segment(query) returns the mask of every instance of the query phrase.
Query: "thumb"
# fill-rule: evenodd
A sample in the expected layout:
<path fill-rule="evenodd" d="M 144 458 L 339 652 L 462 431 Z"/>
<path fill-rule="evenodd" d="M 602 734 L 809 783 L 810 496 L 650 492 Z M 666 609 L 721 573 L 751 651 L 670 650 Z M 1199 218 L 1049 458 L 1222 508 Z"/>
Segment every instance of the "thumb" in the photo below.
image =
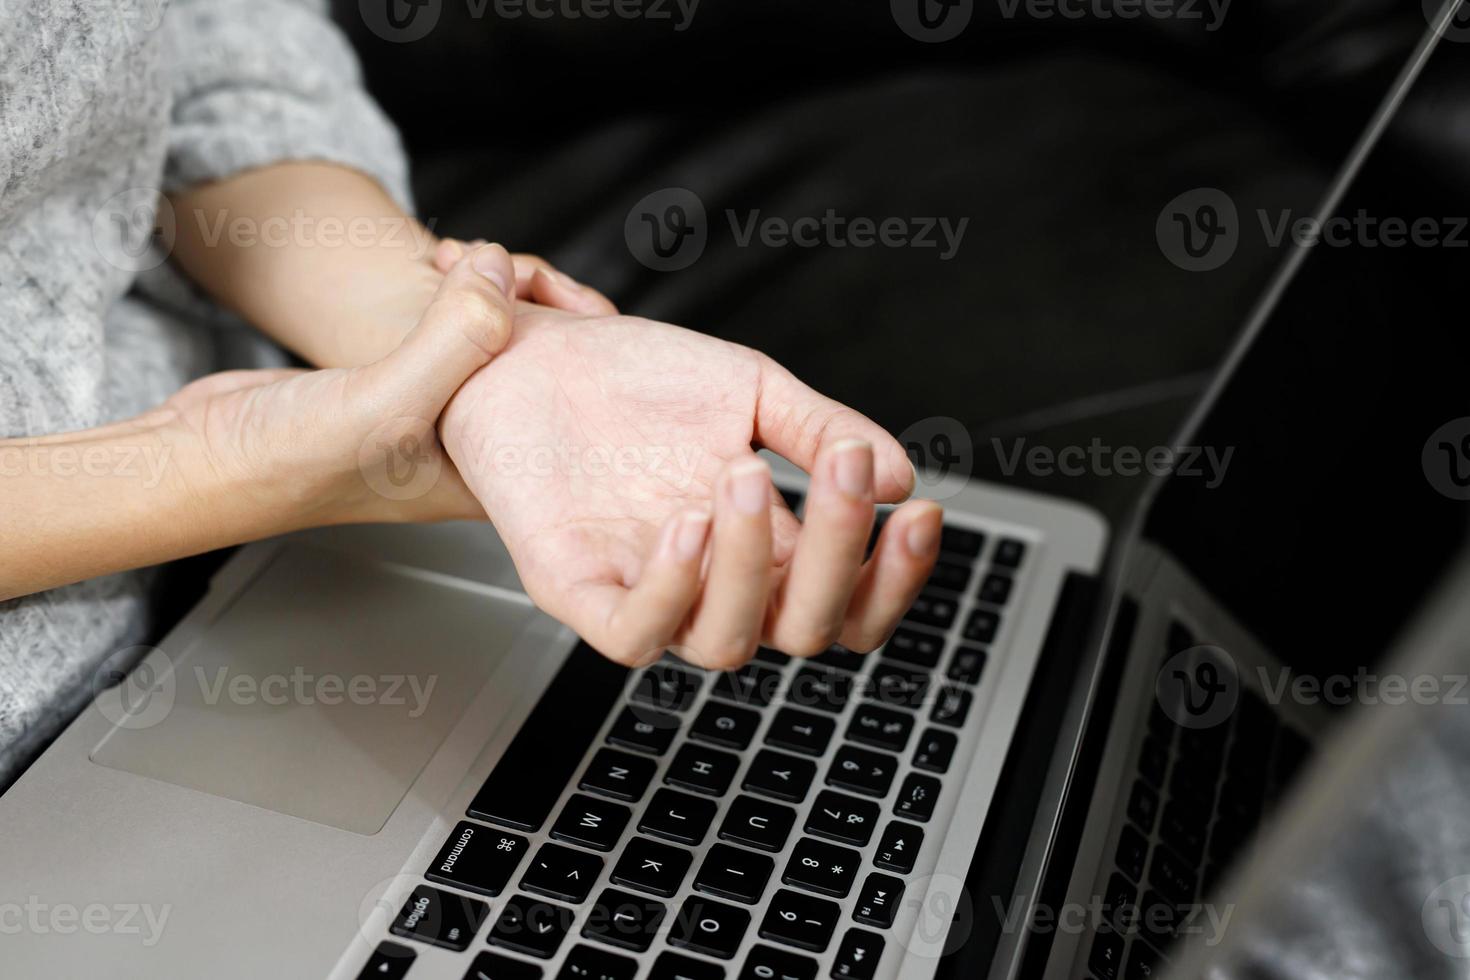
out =
<path fill-rule="evenodd" d="M 463 255 L 451 268 L 416 326 L 390 355 L 364 369 L 370 376 L 370 385 L 402 408 L 410 404 L 423 409 L 425 414 L 433 418 L 466 379 L 500 352 L 511 338 L 515 275 L 510 254 L 499 244 L 487 244 Z"/>

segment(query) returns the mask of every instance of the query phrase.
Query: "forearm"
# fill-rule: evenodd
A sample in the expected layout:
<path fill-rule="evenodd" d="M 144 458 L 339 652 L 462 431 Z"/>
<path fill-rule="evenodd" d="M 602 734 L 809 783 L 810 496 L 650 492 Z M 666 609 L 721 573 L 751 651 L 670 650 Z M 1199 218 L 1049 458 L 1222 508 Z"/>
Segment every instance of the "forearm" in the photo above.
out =
<path fill-rule="evenodd" d="M 175 259 L 184 272 L 219 301 L 317 367 L 354 366 L 374 361 L 392 350 L 417 320 L 442 278 L 430 262 L 436 239 L 422 224 L 404 213 L 375 181 L 353 170 L 323 163 L 281 163 L 170 195 L 176 222 Z"/>
<path fill-rule="evenodd" d="M 152 416 L 81 432 L 30 439 L 0 440 L 0 539 L 5 542 L 5 560 L 0 563 L 0 601 L 96 576 L 146 566 L 291 530 L 288 508 L 271 506 L 269 490 L 250 485 L 242 475 L 214 465 L 197 435 L 161 411 Z"/>

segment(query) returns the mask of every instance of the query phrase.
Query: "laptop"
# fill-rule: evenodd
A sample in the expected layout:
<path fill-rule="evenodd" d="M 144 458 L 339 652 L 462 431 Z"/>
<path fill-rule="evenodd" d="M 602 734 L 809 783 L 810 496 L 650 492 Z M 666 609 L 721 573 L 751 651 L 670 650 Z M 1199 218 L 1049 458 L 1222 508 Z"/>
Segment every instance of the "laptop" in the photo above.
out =
<path fill-rule="evenodd" d="M 885 647 L 865 656 L 836 648 L 806 661 L 767 651 L 736 672 L 702 672 L 672 656 L 636 672 L 612 664 L 532 606 L 493 530 L 483 525 L 320 529 L 241 548 L 211 581 L 207 597 L 155 648 L 122 652 L 100 672 L 96 699 L 0 799 L 0 863 L 9 887 L 0 913 L 5 976 L 435 978 L 486 980 L 890 980 L 896 978 L 1151 976 L 1198 935 L 1185 927 L 1269 823 L 1340 713 L 1281 698 L 1275 677 L 1317 676 L 1386 643 L 1464 539 L 1464 509 L 1423 440 L 1467 413 L 1455 375 L 1465 346 L 1435 317 L 1436 292 L 1386 274 L 1343 309 L 1341 262 L 1419 262 L 1420 254 L 1295 249 L 1179 443 L 1234 448 L 1227 478 L 1212 486 L 1182 468 L 1161 481 L 1122 528 L 1075 504 L 982 482 L 948 485 L 942 556 L 927 588 Z M 1322 210 L 1330 215 L 1434 48 L 1428 36 Z M 1165 908 L 1165 928 L 1147 931 L 1096 916 L 1074 928 L 1065 912 L 1097 906 Z M 776 479 L 799 514 L 801 474 L 778 465 Z"/>

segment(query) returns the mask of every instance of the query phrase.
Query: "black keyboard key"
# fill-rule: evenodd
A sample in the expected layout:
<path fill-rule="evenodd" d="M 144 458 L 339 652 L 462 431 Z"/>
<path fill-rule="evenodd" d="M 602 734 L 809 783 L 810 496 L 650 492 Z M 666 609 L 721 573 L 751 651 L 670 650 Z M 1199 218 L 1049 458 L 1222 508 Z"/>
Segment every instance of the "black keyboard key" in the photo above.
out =
<path fill-rule="evenodd" d="M 759 849 L 774 852 L 782 850 L 795 820 L 796 812 L 790 808 L 765 801 L 754 797 L 741 795 L 735 798 L 730 805 L 719 831 L 719 838 Z"/>
<path fill-rule="evenodd" d="M 836 753 L 826 776 L 826 782 L 835 787 L 880 798 L 886 796 L 898 769 L 898 760 L 893 756 L 847 745 L 843 745 Z"/>
<path fill-rule="evenodd" d="M 684 711 L 697 696 L 702 683 L 701 677 L 696 673 L 665 663 L 657 663 L 642 671 L 635 682 L 631 695 L 633 700 L 667 711 Z"/>
<path fill-rule="evenodd" d="M 950 525 L 944 525 L 941 536 L 941 551 L 972 558 L 978 557 L 984 545 L 985 536 L 979 532 Z"/>
<path fill-rule="evenodd" d="M 1171 800 L 1163 809 L 1160 825 L 1160 834 L 1164 841 L 1188 862 L 1197 865 L 1203 854 L 1209 814 L 1189 805 L 1187 801 Z"/>
<path fill-rule="evenodd" d="M 855 673 L 861 671 L 866 655 L 854 652 L 840 645 L 834 644 L 825 651 L 809 659 L 813 663 Z"/>
<path fill-rule="evenodd" d="M 904 890 L 904 882 L 900 879 L 874 871 L 868 875 L 859 893 L 853 912 L 853 918 L 857 921 L 880 928 L 892 927 Z"/>
<path fill-rule="evenodd" d="M 765 738 L 766 742 L 776 747 L 809 755 L 823 755 L 835 730 L 835 721 L 829 717 L 783 707 L 775 715 Z"/>
<path fill-rule="evenodd" d="M 401 980 L 405 977 L 417 954 L 412 948 L 385 940 L 379 943 L 358 975 L 358 980 Z"/>
<path fill-rule="evenodd" d="M 1155 788 L 1163 788 L 1169 758 L 1166 746 L 1150 734 L 1145 738 L 1140 749 L 1139 772 L 1148 783 Z"/>
<path fill-rule="evenodd" d="M 960 594 L 967 590 L 972 576 L 972 567 L 967 564 L 944 560 L 938 560 L 926 584 L 925 589 L 940 590 Z"/>
<path fill-rule="evenodd" d="M 733 958 L 751 921 L 750 913 L 742 908 L 692 895 L 681 908 L 676 917 L 668 939 L 670 945 L 722 959 Z"/>
<path fill-rule="evenodd" d="M 1149 874 L 1150 883 L 1159 889 L 1166 897 L 1181 905 L 1190 904 L 1195 896 L 1197 881 L 1192 865 L 1180 858 L 1167 847 L 1161 846 L 1155 851 Z"/>
<path fill-rule="evenodd" d="M 927 669 L 936 667 L 944 650 L 944 637 L 921 630 L 899 627 L 892 635 L 883 648 L 882 655 Z"/>
<path fill-rule="evenodd" d="M 857 708 L 845 732 L 845 737 L 852 741 L 898 753 L 903 751 L 914 726 L 913 716 L 905 712 L 888 709 L 865 703 Z"/>
<path fill-rule="evenodd" d="M 1121 873 L 1114 872 L 1110 876 L 1103 898 L 1102 912 L 1115 930 L 1126 935 L 1136 930 L 1138 913 L 1137 890 Z"/>
<path fill-rule="evenodd" d="M 1151 946 L 1140 938 L 1136 938 L 1130 943 L 1123 976 L 1132 980 L 1157 980 L 1163 973 L 1160 954 Z"/>
<path fill-rule="evenodd" d="M 532 833 L 543 825 L 619 696 L 628 670 L 603 657 L 585 643 L 577 644 L 517 732 L 467 810 L 470 816 Z"/>
<path fill-rule="evenodd" d="M 694 886 L 696 890 L 722 898 L 752 904 L 759 900 L 774 869 L 774 862 L 771 857 L 723 844 L 715 844 L 709 850 L 695 878 Z"/>
<path fill-rule="evenodd" d="M 973 609 L 967 619 L 963 634 L 965 640 L 973 643 L 988 644 L 994 641 L 999 629 L 1001 615 L 997 610 L 985 607 Z"/>
<path fill-rule="evenodd" d="M 759 929 L 760 938 L 784 943 L 815 952 L 822 952 L 827 948 L 841 913 L 840 907 L 834 902 L 807 895 L 788 889 L 779 889 L 772 897 Z"/>
<path fill-rule="evenodd" d="M 1157 794 L 1141 781 L 1136 781 L 1132 788 L 1127 809 L 1127 817 L 1146 832 L 1151 832 L 1155 823 L 1159 806 L 1159 799 Z"/>
<path fill-rule="evenodd" d="M 795 846 L 783 872 L 782 881 L 789 885 L 798 885 L 820 893 L 840 898 L 846 896 L 850 891 L 863 857 L 856 851 L 804 837 Z"/>
<path fill-rule="evenodd" d="M 665 897 L 672 897 L 678 890 L 692 863 L 693 855 L 688 851 L 644 838 L 635 836 L 625 846 L 611 874 L 611 881 L 619 885 L 640 889 Z"/>
<path fill-rule="evenodd" d="M 883 937 L 870 931 L 853 928 L 846 933 L 833 960 L 830 975 L 835 980 L 873 980 L 885 945 Z"/>
<path fill-rule="evenodd" d="M 958 613 L 958 603 L 955 597 L 942 594 L 921 593 L 914 601 L 904 616 L 904 622 L 946 631 L 953 623 Z"/>
<path fill-rule="evenodd" d="M 610 851 L 615 846 L 631 815 L 628 808 L 586 795 L 576 794 L 570 798 L 551 829 L 551 836 L 557 839 L 604 851 Z"/>
<path fill-rule="evenodd" d="M 944 773 L 949 769 L 957 748 L 958 739 L 955 733 L 938 729 L 931 728 L 925 730 L 915 750 L 912 763 L 917 768 L 936 773 Z"/>
<path fill-rule="evenodd" d="M 749 663 L 735 670 L 720 672 L 713 688 L 713 694 L 736 703 L 758 707 L 765 707 L 773 701 L 780 688 L 783 675 L 782 671 L 757 663 Z"/>
<path fill-rule="evenodd" d="M 737 980 L 815 980 L 819 966 L 816 960 L 772 947 L 757 944 L 751 949 Z"/>
<path fill-rule="evenodd" d="M 586 899 L 602 868 L 603 860 L 592 854 L 548 842 L 537 853 L 520 882 L 521 888 L 553 898 L 579 904 Z"/>
<path fill-rule="evenodd" d="M 725 970 L 718 965 L 669 951 L 665 951 L 659 955 L 652 968 L 648 980 L 725 980 Z"/>
<path fill-rule="evenodd" d="M 922 705 L 929 693 L 931 685 L 931 676 L 926 672 L 911 669 L 890 663 L 883 662 L 876 665 L 871 673 L 867 693 L 869 697 L 889 706 L 914 709 Z"/>
<path fill-rule="evenodd" d="M 641 798 L 654 774 L 657 764 L 650 759 L 611 749 L 601 749 L 596 752 L 578 784 L 579 789 L 594 792 L 627 802 L 635 802 Z"/>
<path fill-rule="evenodd" d="M 1021 541 L 1010 538 L 1002 538 L 998 542 L 991 560 L 994 566 L 1014 569 L 1020 566 L 1026 553 L 1026 545 Z"/>
<path fill-rule="evenodd" d="M 1008 600 L 1012 590 L 1013 580 L 1009 575 L 993 572 L 985 575 L 978 592 L 978 600 L 996 605 L 1004 605 Z"/>
<path fill-rule="evenodd" d="M 760 723 L 761 715 L 756 711 L 709 699 L 700 711 L 690 730 L 691 738 L 728 748 L 742 750 L 749 745 Z"/>
<path fill-rule="evenodd" d="M 789 703 L 797 707 L 839 714 L 844 710 L 850 698 L 854 681 L 853 675 L 846 672 L 818 666 L 805 666 L 795 675 L 787 699 Z"/>
<path fill-rule="evenodd" d="M 1088 962 L 1089 969 L 1100 980 L 1119 980 L 1124 950 L 1124 939 L 1115 932 L 1108 930 L 1100 930 L 1094 936 Z"/>
<path fill-rule="evenodd" d="M 717 810 L 717 805 L 712 801 L 661 788 L 655 793 L 637 825 L 639 831 L 679 843 L 694 846 L 701 842 Z"/>
<path fill-rule="evenodd" d="M 767 750 L 761 750 L 756 754 L 742 782 L 743 789 L 790 802 L 799 802 L 805 799 L 809 787 L 815 775 L 816 765 L 811 761 Z"/>
<path fill-rule="evenodd" d="M 940 689 L 936 698 L 934 706 L 930 714 L 930 722 L 955 727 L 964 727 L 974 697 L 969 690 L 956 686 L 947 686 Z"/>
<path fill-rule="evenodd" d="M 425 885 L 419 885 L 410 895 L 390 927 L 390 931 L 395 935 L 458 951 L 466 949 L 488 915 L 489 907 L 485 902 Z"/>
<path fill-rule="evenodd" d="M 873 862 L 877 867 L 903 874 L 911 872 L 924 838 L 924 832 L 921 827 L 901 821 L 893 820 L 887 825 L 873 856 Z"/>
<path fill-rule="evenodd" d="M 947 675 L 950 680 L 971 685 L 979 684 L 987 659 L 987 652 L 983 648 L 968 646 L 960 646 L 956 651 L 948 667 Z"/>
<path fill-rule="evenodd" d="M 608 741 L 619 746 L 660 756 L 667 751 L 679 729 L 680 721 L 676 716 L 644 707 L 627 706 L 622 710 L 607 736 Z"/>
<path fill-rule="evenodd" d="M 478 954 L 472 963 L 469 971 L 462 980 L 539 980 L 543 975 L 542 967 L 490 951 L 486 951 Z"/>
<path fill-rule="evenodd" d="M 1135 883 L 1141 882 L 1149 846 L 1148 840 L 1131 825 L 1125 824 L 1121 832 L 1116 857 L 1116 863 L 1120 870 Z"/>
<path fill-rule="evenodd" d="M 843 843 L 861 847 L 866 845 L 872 834 L 880 813 L 878 804 L 846 795 L 824 790 L 818 795 L 808 816 L 804 828 L 806 832 Z"/>
<path fill-rule="evenodd" d="M 1199 765 L 1180 756 L 1176 759 L 1171 771 L 1169 781 L 1170 796 L 1192 800 L 1197 806 L 1207 810 L 1213 807 L 1220 770 L 1212 766 Z"/>
<path fill-rule="evenodd" d="M 1151 890 L 1146 892 L 1140 906 L 1140 924 L 1143 932 L 1158 946 L 1168 946 L 1174 938 L 1181 916 L 1179 905 L 1155 891 Z"/>
<path fill-rule="evenodd" d="M 636 959 L 584 944 L 578 944 L 569 951 L 555 980 L 633 980 L 640 965 Z"/>
<path fill-rule="evenodd" d="M 573 924 L 574 909 L 523 896 L 517 895 L 508 900 L 488 935 L 491 944 L 541 958 L 552 958 Z"/>
<path fill-rule="evenodd" d="M 529 848 L 528 840 L 518 835 L 491 829 L 462 820 L 454 829 L 425 874 L 430 880 L 492 897 L 500 894 Z"/>
<path fill-rule="evenodd" d="M 729 753 L 692 744 L 685 744 L 676 753 L 664 775 L 664 782 L 711 796 L 720 796 L 725 793 L 734 777 L 739 765 L 739 757 Z"/>
<path fill-rule="evenodd" d="M 911 772 L 904 780 L 894 804 L 894 814 L 920 821 L 927 821 L 932 815 L 941 786 L 938 779 Z"/>
<path fill-rule="evenodd" d="M 650 947 L 667 912 L 666 907 L 657 901 L 613 888 L 609 888 L 602 891 L 590 910 L 582 931 L 584 937 L 638 952 L 646 951 Z"/>

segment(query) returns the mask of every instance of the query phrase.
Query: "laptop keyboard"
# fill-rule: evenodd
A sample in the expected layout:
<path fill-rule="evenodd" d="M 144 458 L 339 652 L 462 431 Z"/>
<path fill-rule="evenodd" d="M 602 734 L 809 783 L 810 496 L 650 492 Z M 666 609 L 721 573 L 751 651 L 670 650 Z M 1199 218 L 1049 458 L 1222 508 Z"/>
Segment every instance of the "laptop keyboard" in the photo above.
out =
<path fill-rule="evenodd" d="M 1111 912 L 1111 928 L 1098 929 L 1089 956 L 1089 969 L 1096 980 L 1146 980 L 1159 975 L 1167 953 L 1217 883 L 1222 870 L 1239 856 L 1311 751 L 1309 741 L 1295 729 L 1280 720 L 1260 694 L 1242 685 L 1239 702 L 1228 720 L 1209 728 L 1181 728 L 1165 713 L 1155 698 L 1125 805 L 1126 817 L 1101 906 Z M 1188 629 L 1176 620 L 1168 629 L 1165 658 L 1200 644 Z M 1206 918 L 1199 916 L 1192 925 L 1204 928 Z"/>
<path fill-rule="evenodd" d="M 391 924 L 390 931 L 411 944 L 383 941 L 360 976 L 409 976 L 418 942 L 465 953 L 466 979 L 535 980 L 560 956 L 559 980 L 714 980 L 815 980 L 824 961 L 833 980 L 872 980 L 895 938 L 889 935 L 937 802 L 950 787 L 962 727 L 973 722 L 974 689 L 985 675 L 988 650 L 1015 599 L 1012 584 L 1027 555 L 1025 542 L 946 525 L 941 558 L 924 591 L 887 646 L 865 656 L 838 647 L 803 661 L 766 649 L 739 670 L 709 673 L 668 657 L 633 676 L 582 644 L 569 656 L 519 730 Z"/>

